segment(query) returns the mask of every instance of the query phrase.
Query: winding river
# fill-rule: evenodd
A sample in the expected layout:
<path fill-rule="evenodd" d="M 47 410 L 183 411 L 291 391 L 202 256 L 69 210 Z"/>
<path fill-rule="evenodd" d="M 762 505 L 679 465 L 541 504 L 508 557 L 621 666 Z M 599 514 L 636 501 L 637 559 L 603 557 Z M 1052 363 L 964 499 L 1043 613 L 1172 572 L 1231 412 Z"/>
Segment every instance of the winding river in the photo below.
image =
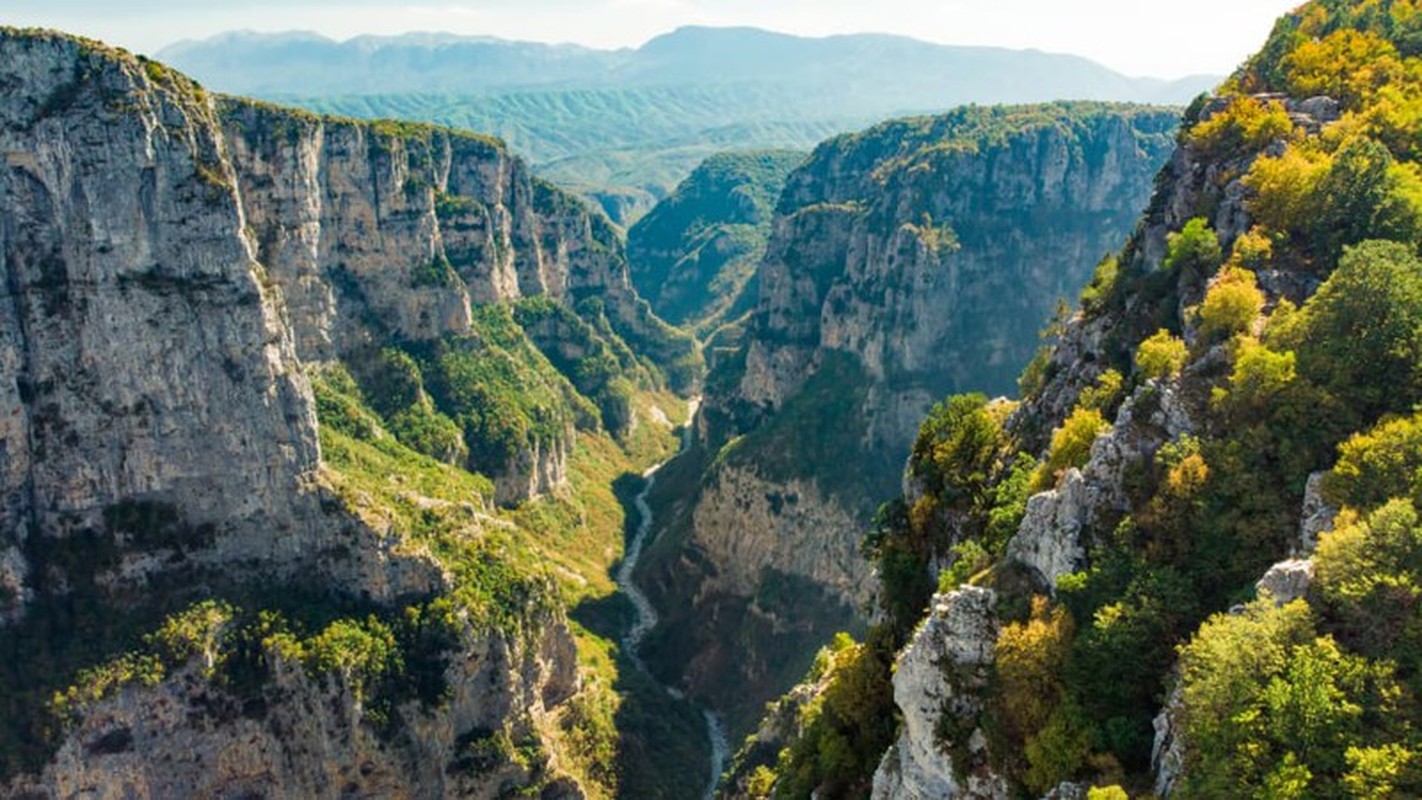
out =
<path fill-rule="evenodd" d="M 623 638 L 623 645 L 638 669 L 651 676 L 640 656 L 641 643 L 658 622 L 656 610 L 644 592 L 636 585 L 633 575 L 653 528 L 654 518 L 647 499 L 656 481 L 656 474 L 666 462 L 644 472 L 645 484 L 634 500 L 634 506 L 639 516 L 637 528 L 615 577 L 616 583 L 632 603 L 636 612 L 636 619 Z M 708 709 L 702 709 L 711 748 L 708 782 L 703 795 L 706 800 L 713 798 L 718 781 L 729 754 L 729 746 L 723 725 L 717 716 Z M 691 402 L 682 447 L 686 448 L 692 434 L 692 424 L 699 407 L 699 398 Z M 684 694 L 674 687 L 659 684 L 668 695 L 679 700 L 684 699 Z"/>

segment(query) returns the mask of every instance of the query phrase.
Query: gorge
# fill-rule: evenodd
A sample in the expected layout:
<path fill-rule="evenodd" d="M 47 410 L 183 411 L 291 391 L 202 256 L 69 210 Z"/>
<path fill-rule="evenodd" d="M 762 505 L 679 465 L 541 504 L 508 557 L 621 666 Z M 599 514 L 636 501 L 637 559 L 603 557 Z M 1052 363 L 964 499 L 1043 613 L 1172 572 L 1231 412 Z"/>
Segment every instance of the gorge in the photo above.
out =
<path fill-rule="evenodd" d="M 1410 797 L 1422 786 L 1422 116 L 1422 7 L 1414 0 L 1315 0 L 1282 17 L 1258 54 L 1187 109 L 1093 101 L 967 107 L 876 123 L 801 151 L 745 149 L 704 158 L 628 231 L 582 186 L 560 189 L 497 138 L 435 124 L 326 116 L 213 92 L 163 63 L 69 33 L 0 28 L 0 797 L 735 799 Z M 649 52 L 688 69 L 707 65 L 664 41 L 639 52 L 527 51 L 633 75 Z M 777 54 L 784 40 L 741 32 Z M 669 41 L 716 41 L 694 28 Z"/>

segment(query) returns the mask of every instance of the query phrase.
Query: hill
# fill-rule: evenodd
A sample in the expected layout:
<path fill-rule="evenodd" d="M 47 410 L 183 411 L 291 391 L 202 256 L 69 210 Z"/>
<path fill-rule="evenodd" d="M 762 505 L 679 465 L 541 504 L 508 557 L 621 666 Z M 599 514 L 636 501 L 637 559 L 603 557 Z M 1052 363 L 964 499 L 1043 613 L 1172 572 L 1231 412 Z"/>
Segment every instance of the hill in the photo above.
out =
<path fill-rule="evenodd" d="M 632 280 L 658 314 L 674 324 L 691 326 L 704 334 L 749 308 L 754 299 L 754 277 L 770 234 L 775 204 L 791 171 L 807 157 L 796 150 L 720 154 L 701 163 L 672 193 L 629 230 L 627 247 Z"/>
<path fill-rule="evenodd" d="M 726 796 L 1012 797 L 1410 797 L 1422 794 L 1417 695 L 1422 679 L 1416 598 L 1422 581 L 1422 417 L 1422 8 L 1408 1 L 1308 3 L 1281 19 L 1261 51 L 1211 97 L 1187 111 L 1179 143 L 1131 240 L 1101 265 L 1077 305 L 1049 328 L 1050 343 L 1020 376 L 1020 403 L 968 393 L 948 397 L 927 416 L 914 443 L 901 496 L 882 511 L 866 543 L 878 573 L 883 621 L 861 644 L 842 640 L 762 730 L 779 733 L 751 743 Z M 903 725 L 883 724 L 897 708 Z"/>

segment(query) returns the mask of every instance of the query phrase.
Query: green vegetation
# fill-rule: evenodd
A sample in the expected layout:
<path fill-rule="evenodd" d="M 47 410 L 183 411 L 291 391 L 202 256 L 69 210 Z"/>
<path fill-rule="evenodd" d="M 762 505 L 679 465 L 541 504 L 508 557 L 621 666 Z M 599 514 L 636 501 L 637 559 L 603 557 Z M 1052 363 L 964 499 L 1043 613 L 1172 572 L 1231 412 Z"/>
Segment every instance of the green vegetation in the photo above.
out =
<path fill-rule="evenodd" d="M 1163 329 L 1152 336 L 1142 341 L 1137 350 L 1135 358 L 1136 367 L 1142 378 L 1160 380 L 1173 378 L 1179 374 L 1188 359 L 1188 348 L 1184 342 Z"/>
<path fill-rule="evenodd" d="M 1222 111 L 1190 129 L 1187 139 L 1196 148 L 1208 156 L 1216 159 L 1260 151 L 1274 141 L 1288 136 L 1293 131 L 1293 124 L 1282 104 L 1274 101 L 1260 101 L 1252 96 L 1234 96 Z"/>
<path fill-rule="evenodd" d="M 1029 482 L 1037 467 L 1034 458 L 1014 452 L 1003 425 L 1013 406 L 990 403 L 981 395 L 955 396 L 935 406 L 921 428 L 909 461 L 909 477 L 922 485 L 923 493 L 910 505 L 904 497 L 881 506 L 864 548 L 876 565 L 883 580 L 879 603 L 889 619 L 887 624 L 896 637 L 905 640 L 921 616 L 934 589 L 961 578 L 974 578 L 990 560 L 999 557 L 1024 514 Z M 954 565 L 942 576 L 932 575 L 928 565 L 950 555 Z"/>
<path fill-rule="evenodd" d="M 1253 272 L 1235 267 L 1227 267 L 1217 277 L 1210 287 L 1197 311 L 1197 319 L 1200 332 L 1210 340 L 1218 340 L 1249 331 L 1259 317 L 1265 302 L 1264 297 L 1257 287 L 1257 281 Z"/>
<path fill-rule="evenodd" d="M 1034 473 L 1031 486 L 1032 491 L 1042 491 L 1054 487 L 1067 470 L 1084 466 L 1088 460 L 1092 446 L 1096 438 L 1111 427 L 1099 410 L 1083 406 L 1076 409 L 1068 419 L 1052 434 L 1050 447 L 1045 458 Z"/>
<path fill-rule="evenodd" d="M 894 737 L 892 690 L 889 678 L 894 652 L 887 636 L 881 631 L 873 633 L 865 644 L 856 643 L 847 634 L 840 634 L 831 645 L 820 652 L 806 682 L 823 686 L 814 699 L 798 710 L 794 723 L 798 734 L 791 745 L 780 753 L 771 779 L 761 776 L 754 796 L 779 799 L 802 798 L 817 792 L 820 796 L 843 797 L 867 796 L 871 778 L 882 752 Z"/>
<path fill-rule="evenodd" d="M 886 612 L 896 630 L 912 629 L 934 584 L 921 574 L 931 557 L 950 562 L 936 588 L 968 581 L 997 588 L 1002 626 L 984 714 L 966 722 L 988 735 L 991 766 L 1033 797 L 1065 780 L 1092 781 L 1094 798 L 1148 792 L 1153 717 L 1170 695 L 1172 671 L 1178 666 L 1184 774 L 1172 797 L 1408 797 L 1422 793 L 1422 727 L 1416 698 L 1422 689 L 1422 528 L 1418 512 L 1422 482 L 1422 345 L 1422 279 L 1418 141 L 1422 141 L 1422 12 L 1412 0 L 1310 3 L 1281 21 L 1267 47 L 1227 85 L 1228 99 L 1201 123 L 1198 103 L 1182 142 L 1217 182 L 1198 188 L 1197 209 L 1213 216 L 1229 181 L 1241 180 L 1252 229 L 1223 239 L 1204 216 L 1174 224 L 1158 264 L 1144 228 L 1117 258 L 1104 260 L 1082 298 L 1084 316 L 1066 325 L 1103 325 L 1107 358 L 1092 386 L 1056 381 L 1049 352 L 1024 373 L 1023 391 L 1058 403 L 1050 420 L 1032 398 L 1004 429 L 991 426 L 982 399 L 954 398 L 926 420 L 909 477 L 921 484 L 923 498 L 886 505 L 870 543 L 884 581 Z M 1152 416 L 1165 391 L 1190 409 L 1195 428 L 1123 469 L 1124 507 L 1103 507 L 1083 535 L 1089 562 L 1080 572 L 1059 578 L 1053 600 L 1031 597 L 1048 588 L 1017 583 L 988 521 L 999 508 L 1011 518 L 1021 473 L 1018 449 L 1045 449 L 1044 462 L 1030 467 L 1032 490 L 1049 488 L 1064 467 L 1081 463 L 1122 396 L 1132 396 L 1131 434 L 1159 435 Z M 1344 508 L 1332 531 L 1319 538 L 1310 592 L 1286 605 L 1253 596 L 1255 580 L 1296 546 L 1303 489 L 1310 474 L 1322 471 L 1326 498 Z M 1254 92 L 1329 94 L 1342 102 L 1342 118 L 1318 128 L 1293 124 L 1280 100 L 1247 97 Z M 1198 298 L 1199 306 L 1182 314 L 1183 297 Z"/>
<path fill-rule="evenodd" d="M 768 240 L 773 209 L 790 171 L 804 159 L 796 150 L 720 154 L 708 159 L 628 232 L 628 254 L 633 282 L 659 315 L 673 323 L 691 326 L 704 333 L 749 308 L 752 279 Z"/>

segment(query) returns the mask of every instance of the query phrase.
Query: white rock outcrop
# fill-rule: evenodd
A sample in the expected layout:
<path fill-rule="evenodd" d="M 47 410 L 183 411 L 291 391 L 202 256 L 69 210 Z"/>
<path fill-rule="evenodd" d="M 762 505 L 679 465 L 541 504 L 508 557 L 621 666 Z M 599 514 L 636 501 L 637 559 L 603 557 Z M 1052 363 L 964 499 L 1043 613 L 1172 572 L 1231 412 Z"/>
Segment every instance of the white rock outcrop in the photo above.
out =
<path fill-rule="evenodd" d="M 1294 559 L 1274 564 L 1256 584 L 1256 590 L 1261 597 L 1267 596 L 1279 605 L 1284 605 L 1306 596 L 1312 584 L 1314 575 L 1314 565 L 1311 559 Z"/>
<path fill-rule="evenodd" d="M 903 725 L 899 738 L 883 758 L 873 778 L 873 800 L 921 800 L 957 798 L 1003 799 L 1010 796 L 1006 781 L 986 767 L 986 739 L 980 730 L 974 728 L 967 741 L 951 743 L 955 750 L 969 754 L 972 764 L 954 764 L 939 738 L 940 723 L 945 715 L 970 720 L 982 711 L 979 693 L 985 687 L 998 632 L 994 609 L 996 597 L 991 590 L 965 586 L 958 591 L 934 597 L 930 615 L 898 658 L 893 681 L 895 702 L 903 715 Z"/>

